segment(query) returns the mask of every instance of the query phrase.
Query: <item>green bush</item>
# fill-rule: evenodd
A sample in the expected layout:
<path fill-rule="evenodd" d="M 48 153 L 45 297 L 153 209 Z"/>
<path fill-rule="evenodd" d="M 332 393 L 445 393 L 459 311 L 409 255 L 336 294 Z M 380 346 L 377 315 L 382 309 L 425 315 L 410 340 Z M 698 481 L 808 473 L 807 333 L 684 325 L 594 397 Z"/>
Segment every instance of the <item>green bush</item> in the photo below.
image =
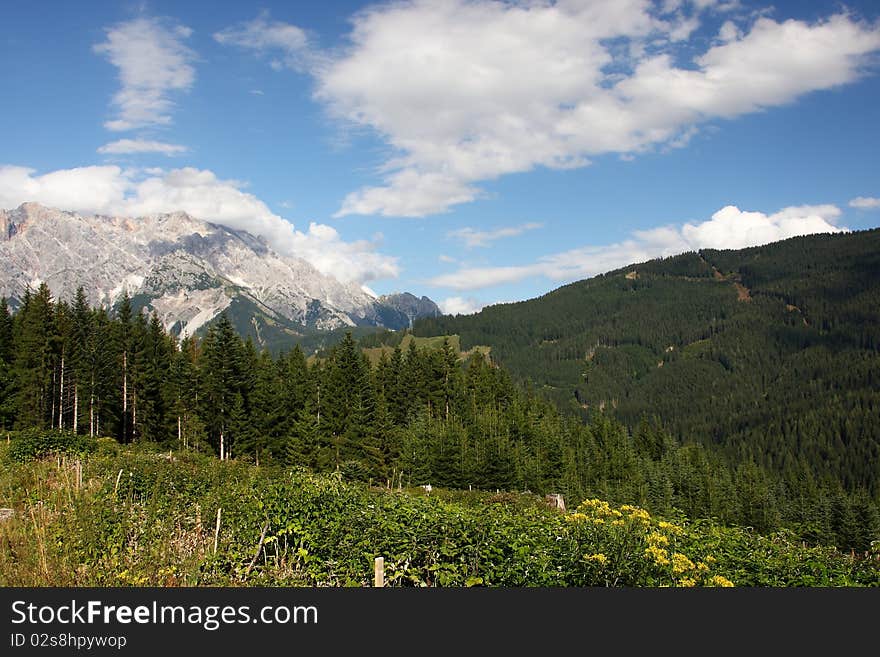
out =
<path fill-rule="evenodd" d="M 15 462 L 25 462 L 56 454 L 67 454 L 82 455 L 94 451 L 97 446 L 97 440 L 86 436 L 79 436 L 72 433 L 32 429 L 18 432 L 10 432 L 11 443 L 6 456 Z"/>

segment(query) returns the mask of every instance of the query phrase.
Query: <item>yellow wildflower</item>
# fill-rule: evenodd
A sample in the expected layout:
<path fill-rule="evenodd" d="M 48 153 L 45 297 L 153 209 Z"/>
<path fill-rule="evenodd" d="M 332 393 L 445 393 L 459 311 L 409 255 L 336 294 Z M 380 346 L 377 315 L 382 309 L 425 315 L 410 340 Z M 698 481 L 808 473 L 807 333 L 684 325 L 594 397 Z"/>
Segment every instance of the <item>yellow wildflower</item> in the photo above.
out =
<path fill-rule="evenodd" d="M 588 561 L 593 561 L 601 565 L 607 564 L 608 558 L 602 553 L 596 553 L 594 554 L 585 555 L 584 559 Z"/>
<path fill-rule="evenodd" d="M 697 562 L 696 567 L 697 571 L 701 573 L 705 573 L 709 571 L 709 568 L 707 564 L 703 562 Z"/>
<path fill-rule="evenodd" d="M 664 545 L 668 545 L 669 541 L 668 537 L 662 534 L 655 532 L 653 532 L 647 535 L 646 540 L 649 545 L 659 546 Z"/>
<path fill-rule="evenodd" d="M 630 513 L 630 518 L 635 520 L 639 520 L 647 523 L 650 519 L 650 516 L 647 511 L 638 508 Z"/>
<path fill-rule="evenodd" d="M 734 587 L 735 585 L 731 581 L 724 577 L 719 575 L 715 575 L 708 579 L 708 586 L 725 587 Z"/>
<path fill-rule="evenodd" d="M 679 582 L 679 586 L 684 587 L 690 588 L 695 586 L 696 584 L 695 580 L 691 578 L 682 578 Z"/>
<path fill-rule="evenodd" d="M 682 528 L 672 523 L 665 521 L 660 521 L 658 524 L 658 528 L 666 531 L 672 534 L 678 534 L 682 532 Z"/>
<path fill-rule="evenodd" d="M 621 526 L 626 523 L 621 519 L 616 519 L 612 521 L 611 524 L 615 526 Z"/>
<path fill-rule="evenodd" d="M 689 558 L 684 555 L 679 553 L 672 554 L 673 570 L 673 574 L 681 574 L 693 569 L 694 569 L 694 564 Z"/>
<path fill-rule="evenodd" d="M 593 518 L 592 517 L 591 522 L 596 525 L 601 525 L 605 524 L 605 520 L 602 518 Z"/>
<path fill-rule="evenodd" d="M 651 545 L 645 551 L 645 555 L 653 559 L 655 563 L 662 566 L 669 565 L 670 561 L 669 560 L 667 550 Z"/>

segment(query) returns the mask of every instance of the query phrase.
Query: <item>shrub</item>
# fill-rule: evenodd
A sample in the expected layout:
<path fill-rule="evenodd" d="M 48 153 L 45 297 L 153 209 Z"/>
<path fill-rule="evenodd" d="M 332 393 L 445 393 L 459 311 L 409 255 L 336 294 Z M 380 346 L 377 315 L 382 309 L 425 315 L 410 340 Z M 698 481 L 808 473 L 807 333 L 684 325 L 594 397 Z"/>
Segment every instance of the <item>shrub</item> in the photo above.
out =
<path fill-rule="evenodd" d="M 82 455 L 94 451 L 98 445 L 96 440 L 86 436 L 79 436 L 72 433 L 32 429 L 19 432 L 10 432 L 11 443 L 7 453 L 8 458 L 17 462 L 25 462 L 56 454 L 69 454 Z"/>

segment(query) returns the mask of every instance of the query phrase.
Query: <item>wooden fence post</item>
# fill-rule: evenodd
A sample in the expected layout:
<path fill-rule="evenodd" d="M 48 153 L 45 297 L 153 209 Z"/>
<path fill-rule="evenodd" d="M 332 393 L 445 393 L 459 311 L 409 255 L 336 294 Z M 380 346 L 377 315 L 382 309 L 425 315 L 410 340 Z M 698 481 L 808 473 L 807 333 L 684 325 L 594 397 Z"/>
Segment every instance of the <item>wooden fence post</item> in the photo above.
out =
<path fill-rule="evenodd" d="M 384 587 L 384 557 L 376 557 L 374 563 L 374 587 Z"/>

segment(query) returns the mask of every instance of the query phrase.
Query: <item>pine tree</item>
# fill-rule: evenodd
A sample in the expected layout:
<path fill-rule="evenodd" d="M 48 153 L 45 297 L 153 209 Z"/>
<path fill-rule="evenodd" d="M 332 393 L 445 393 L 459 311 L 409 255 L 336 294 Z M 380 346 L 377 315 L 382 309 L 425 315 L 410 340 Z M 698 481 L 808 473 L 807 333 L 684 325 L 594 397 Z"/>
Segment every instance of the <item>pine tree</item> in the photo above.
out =
<path fill-rule="evenodd" d="M 246 452 L 253 455 L 257 463 L 268 457 L 282 457 L 284 450 L 280 434 L 281 416 L 281 386 L 276 365 L 268 351 L 263 351 L 254 365 L 255 372 L 249 396 L 250 408 L 246 434 L 242 438 L 243 443 L 239 449 L 239 453 Z"/>
<path fill-rule="evenodd" d="M 402 414 L 405 419 L 416 413 L 420 412 L 425 405 L 426 400 L 424 374 L 425 369 L 418 349 L 415 344 L 415 340 L 411 338 L 408 345 L 406 356 L 402 363 L 400 377 L 400 386 L 398 391 L 402 408 Z"/>
<path fill-rule="evenodd" d="M 238 427 L 233 427 L 233 414 L 235 403 L 240 401 L 243 413 L 243 397 L 241 393 L 243 349 L 241 340 L 234 330 L 227 316 L 224 312 L 210 329 L 203 343 L 204 366 L 202 380 L 202 412 L 211 442 L 221 459 L 225 460 L 231 452 L 232 447 L 230 431 Z"/>
<path fill-rule="evenodd" d="M 15 418 L 14 397 L 13 355 L 14 351 L 13 340 L 13 321 L 5 297 L 0 297 L 0 429 L 6 429 L 11 427 Z"/>
<path fill-rule="evenodd" d="M 89 366 L 90 356 L 90 341 L 93 331 L 93 319 L 83 287 L 81 285 L 76 292 L 72 312 L 72 328 L 70 344 L 70 383 L 73 400 L 72 419 L 72 429 L 74 433 L 79 433 L 82 425 L 81 418 L 89 417 L 87 405 L 82 403 L 83 399 L 83 393 L 87 393 L 95 384 L 94 378 Z M 90 435 L 93 435 L 93 428 L 90 428 Z"/>
<path fill-rule="evenodd" d="M 171 426 L 172 420 L 169 416 L 169 410 L 173 404 L 172 394 L 169 381 L 172 358 L 174 348 L 155 312 L 151 316 L 148 327 L 137 356 L 138 370 L 139 412 L 140 434 L 146 440 L 165 444 L 171 437 Z"/>
<path fill-rule="evenodd" d="M 321 430 L 320 387 L 322 374 L 320 365 L 316 365 L 306 372 L 302 383 L 303 403 L 294 411 L 294 420 L 289 431 L 287 444 L 285 450 L 286 462 L 294 464 L 314 468 L 318 468 L 324 460 L 321 456 Z"/>
<path fill-rule="evenodd" d="M 280 356 L 277 365 L 280 381 L 279 385 L 278 432 L 279 436 L 293 436 L 296 432 L 296 426 L 305 405 L 309 386 L 309 373 L 306 358 L 298 344 L 289 354 Z"/>
<path fill-rule="evenodd" d="M 133 347 L 132 343 L 133 337 L 132 309 L 130 297 L 125 290 L 117 314 L 117 321 L 114 326 L 115 330 L 114 340 L 116 353 L 119 361 L 118 368 L 120 375 L 119 389 L 120 411 L 120 422 L 118 434 L 119 440 L 124 443 L 132 441 L 133 429 L 131 402 L 133 389 L 132 380 Z"/>
<path fill-rule="evenodd" d="M 179 348 L 173 354 L 169 382 L 169 397 L 171 405 L 172 420 L 174 424 L 172 433 L 176 435 L 178 448 L 199 450 L 205 437 L 205 427 L 199 415 L 199 366 L 200 354 L 198 342 L 188 335 L 181 342 Z"/>
<path fill-rule="evenodd" d="M 149 354 L 149 350 L 146 345 L 149 327 L 144 312 L 137 312 L 134 317 L 131 327 L 130 354 L 128 360 L 129 384 L 131 423 L 131 439 L 135 441 L 143 438 L 144 421 L 143 404 L 144 390 L 146 383 L 146 360 Z"/>
<path fill-rule="evenodd" d="M 0 296 L 0 361 L 11 364 L 13 357 L 13 321 L 6 298 Z"/>
<path fill-rule="evenodd" d="M 115 325 L 102 308 L 92 312 L 89 322 L 89 329 L 85 349 L 83 370 L 80 379 L 84 385 L 81 405 L 86 407 L 84 411 L 88 420 L 89 436 L 114 434 L 114 426 L 118 427 L 121 408 L 118 383 L 119 373 L 117 355 L 113 349 Z"/>
<path fill-rule="evenodd" d="M 54 329 L 53 315 L 54 311 L 52 298 L 48 286 L 43 282 L 35 295 L 27 291 L 20 309 L 15 318 L 14 329 L 15 354 L 13 367 L 16 384 L 16 415 L 15 426 L 24 428 L 49 426 L 53 419 L 51 415 L 52 371 L 52 344 Z"/>
<path fill-rule="evenodd" d="M 68 304 L 62 300 L 55 305 L 54 320 L 55 324 L 51 344 L 53 364 L 52 424 L 60 430 L 69 429 L 68 417 L 73 406 L 71 400 L 73 399 L 71 381 L 73 377 L 72 346 L 74 329 L 72 312 Z"/>

